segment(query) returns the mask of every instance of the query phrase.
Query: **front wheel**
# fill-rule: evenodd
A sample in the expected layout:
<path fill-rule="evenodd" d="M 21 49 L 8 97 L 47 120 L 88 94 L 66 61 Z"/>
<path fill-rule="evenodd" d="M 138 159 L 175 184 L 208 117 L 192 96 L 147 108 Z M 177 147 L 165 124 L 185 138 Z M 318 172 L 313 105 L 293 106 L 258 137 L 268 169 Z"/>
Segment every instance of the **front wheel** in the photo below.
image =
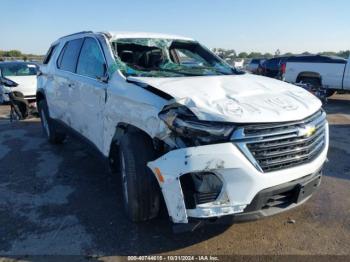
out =
<path fill-rule="evenodd" d="M 160 205 L 160 189 L 157 181 L 153 173 L 147 166 L 148 162 L 155 159 L 156 155 L 152 141 L 148 136 L 140 132 L 128 132 L 121 138 L 119 146 L 119 164 L 122 183 L 123 202 L 124 208 L 130 220 L 137 222 L 148 220 L 158 216 Z"/>

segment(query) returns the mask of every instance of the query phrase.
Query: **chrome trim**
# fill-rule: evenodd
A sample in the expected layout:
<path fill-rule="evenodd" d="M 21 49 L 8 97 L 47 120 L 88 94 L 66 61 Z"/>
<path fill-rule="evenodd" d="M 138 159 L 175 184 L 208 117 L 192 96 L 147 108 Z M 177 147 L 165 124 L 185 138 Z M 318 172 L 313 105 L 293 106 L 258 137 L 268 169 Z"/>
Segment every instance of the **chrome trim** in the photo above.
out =
<path fill-rule="evenodd" d="M 324 135 L 321 135 L 310 144 L 306 146 L 302 147 L 299 147 L 295 149 L 291 149 L 284 151 L 276 153 L 272 153 L 259 155 L 254 158 L 258 159 L 262 159 L 266 157 L 274 157 L 283 156 L 284 154 L 297 153 L 301 152 L 310 148 L 314 146 L 323 140 L 324 140 Z"/>
<path fill-rule="evenodd" d="M 320 153 L 321 148 L 325 146 L 325 135 L 326 115 L 323 109 L 319 111 L 303 120 L 283 123 L 253 124 L 240 127 L 233 132 L 231 140 L 255 167 L 259 172 L 270 172 L 281 169 L 288 168 L 288 166 L 284 167 L 273 167 L 278 165 L 287 163 L 292 166 L 304 164 L 309 159 L 315 156 L 316 153 Z M 285 159 L 267 160 L 269 158 L 288 157 Z M 304 129 L 309 129 L 312 133 L 308 134 Z M 263 163 L 266 157 L 267 163 Z M 270 150 L 272 152 L 266 152 Z"/>

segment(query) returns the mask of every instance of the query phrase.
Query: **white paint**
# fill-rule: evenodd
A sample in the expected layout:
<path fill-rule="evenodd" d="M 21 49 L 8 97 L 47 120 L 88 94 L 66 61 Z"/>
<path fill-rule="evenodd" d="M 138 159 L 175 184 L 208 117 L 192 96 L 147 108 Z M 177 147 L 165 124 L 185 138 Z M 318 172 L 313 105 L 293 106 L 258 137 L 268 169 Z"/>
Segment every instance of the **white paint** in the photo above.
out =
<path fill-rule="evenodd" d="M 7 94 L 9 90 L 14 91 L 18 91 L 22 93 L 25 97 L 28 97 L 35 98 L 36 92 L 37 83 L 37 79 L 36 75 L 31 75 L 29 76 L 7 76 L 6 78 L 10 79 L 18 84 L 18 86 L 11 88 L 10 88 L 0 85 L 0 92 L 3 101 L 9 101 L 8 95 L 5 95 L 6 92 Z"/>
<path fill-rule="evenodd" d="M 108 33 L 111 37 L 110 41 L 114 41 L 118 39 L 125 38 L 125 39 L 132 38 L 151 38 L 158 39 L 156 38 L 165 39 L 171 39 L 184 40 L 193 41 L 193 39 L 191 38 L 186 37 L 177 35 L 165 34 L 158 33 L 144 32 L 108 32 Z"/>
<path fill-rule="evenodd" d="M 335 63 L 322 63 L 312 62 L 308 63 L 302 62 L 287 62 L 286 67 L 286 72 L 284 77 L 285 81 L 292 83 L 296 83 L 298 77 L 300 73 L 305 72 L 311 72 L 319 74 L 322 82 L 322 86 L 331 89 L 343 89 L 343 78 L 345 65 L 347 69 L 344 78 L 344 89 L 350 90 L 350 74 L 349 59 L 347 64 Z"/>
<path fill-rule="evenodd" d="M 158 118 L 158 114 L 167 104 L 176 102 L 185 105 L 200 119 L 212 121 L 221 121 L 239 123 L 252 123 L 294 121 L 308 117 L 321 108 L 321 102 L 308 92 L 299 87 L 273 79 L 246 74 L 242 75 L 165 78 L 147 77 L 130 79 L 149 85 L 173 96 L 174 100 L 168 101 L 127 80 L 119 71 L 110 74 L 108 84 L 98 80 L 59 70 L 56 65 L 56 61 L 66 41 L 87 36 L 102 39 L 101 45 L 109 68 L 116 64 L 107 38 L 99 34 L 85 33 L 63 38 L 55 42 L 58 46 L 49 63 L 41 68 L 43 74 L 38 79 L 38 88 L 43 89 L 46 95 L 50 117 L 61 120 L 93 143 L 105 156 L 109 155 L 110 146 L 118 124 L 123 123 L 132 125 L 144 131 L 152 137 L 164 138 L 168 130 L 164 123 Z M 326 158 L 327 149 L 313 162 L 300 166 L 266 174 L 261 174 L 231 142 L 213 145 L 173 150 L 147 165 L 153 170 L 158 166 L 166 180 L 161 186 L 170 216 L 174 222 L 186 223 L 188 215 L 196 217 L 205 217 L 218 216 L 241 212 L 246 205 L 250 203 L 256 193 L 263 189 L 293 180 L 314 172 L 321 166 Z M 186 210 L 179 178 L 184 173 L 209 170 L 218 174 L 223 179 L 225 192 L 229 202 L 205 205 L 193 210 Z M 121 33 L 112 35 L 112 40 L 119 38 L 168 38 L 187 39 L 154 34 Z M 327 148 L 328 146 L 328 130 L 327 132 Z"/>
<path fill-rule="evenodd" d="M 278 171 L 266 173 L 259 172 L 249 161 L 233 143 L 227 143 L 174 150 L 166 154 L 154 161 L 147 163 L 152 170 L 159 168 L 164 178 L 164 184 L 160 183 L 168 209 L 169 214 L 175 222 L 187 223 L 187 217 L 215 217 L 242 212 L 245 206 L 250 204 L 256 194 L 261 190 L 291 181 L 313 173 L 321 167 L 326 159 L 328 148 L 328 124 L 326 127 L 326 146 L 318 158 L 308 164 Z M 203 171 L 203 170 L 212 172 L 218 175 L 224 183 L 223 187 L 229 199 L 229 203 L 210 203 L 199 206 L 195 209 L 187 210 L 184 207 L 183 200 L 176 199 L 180 193 L 174 195 L 175 190 L 182 192 L 178 179 L 181 175 L 193 172 Z M 178 207 L 182 207 L 181 212 Z"/>
<path fill-rule="evenodd" d="M 242 75 L 216 76 L 205 76 L 172 78 L 134 77 L 130 79 L 148 84 L 161 90 L 173 96 L 180 103 L 187 106 L 199 119 L 213 121 L 220 121 L 241 123 L 278 122 L 299 120 L 305 118 L 315 112 L 321 107 L 321 103 L 317 98 L 301 88 L 275 79 L 248 74 Z"/>

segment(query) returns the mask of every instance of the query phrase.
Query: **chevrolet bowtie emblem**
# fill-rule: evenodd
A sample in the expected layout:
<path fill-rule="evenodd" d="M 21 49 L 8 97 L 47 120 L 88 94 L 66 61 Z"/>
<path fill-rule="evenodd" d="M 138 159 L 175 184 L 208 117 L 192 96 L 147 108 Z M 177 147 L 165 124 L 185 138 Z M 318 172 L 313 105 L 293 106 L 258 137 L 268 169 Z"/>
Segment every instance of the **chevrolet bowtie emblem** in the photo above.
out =
<path fill-rule="evenodd" d="M 300 136 L 304 136 L 309 137 L 313 135 L 316 131 L 316 127 L 313 125 L 307 125 L 305 126 L 304 126 L 298 129 L 298 135 Z"/>

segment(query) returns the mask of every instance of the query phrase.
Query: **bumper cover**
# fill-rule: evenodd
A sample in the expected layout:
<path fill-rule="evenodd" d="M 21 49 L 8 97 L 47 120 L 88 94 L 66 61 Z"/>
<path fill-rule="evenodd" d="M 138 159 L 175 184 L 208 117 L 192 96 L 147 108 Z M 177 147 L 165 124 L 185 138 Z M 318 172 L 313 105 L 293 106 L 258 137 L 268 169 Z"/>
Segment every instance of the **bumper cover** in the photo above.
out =
<path fill-rule="evenodd" d="M 217 219 L 213 220 L 190 218 L 188 224 L 176 224 L 172 227 L 175 233 L 181 233 L 191 231 L 199 227 L 206 225 L 231 225 L 235 223 L 245 222 L 260 219 L 281 213 L 297 207 L 301 205 L 307 201 L 317 189 L 320 185 L 322 176 L 322 170 L 319 171 L 305 177 L 263 190 L 256 195 L 251 203 L 245 209 L 243 213 L 221 217 Z M 279 203 L 276 201 L 268 201 L 272 199 L 277 201 L 276 197 L 284 194 L 287 198 Z"/>
<path fill-rule="evenodd" d="M 244 212 L 233 216 L 233 221 L 236 222 L 254 220 L 277 214 L 299 206 L 308 200 L 321 184 L 322 170 L 319 171 L 305 177 L 292 181 L 273 187 L 261 191 L 256 195 L 251 203 L 245 208 Z"/>
<path fill-rule="evenodd" d="M 287 207 L 279 207 L 270 209 L 268 213 L 265 209 L 256 210 L 258 206 L 256 198 L 261 199 L 263 195 L 267 195 L 270 189 L 276 187 L 301 179 L 316 173 L 320 170 L 327 157 L 328 145 L 328 126 L 327 124 L 325 147 L 318 157 L 311 162 L 295 167 L 267 173 L 263 173 L 257 170 L 251 163 L 233 143 L 226 143 L 188 148 L 179 149 L 171 151 L 154 161 L 148 163 L 149 168 L 153 171 L 157 178 L 165 200 L 169 215 L 174 223 L 188 223 L 188 218 L 215 218 L 230 215 L 235 215 L 237 220 L 240 220 L 238 214 L 249 216 L 253 219 L 277 213 L 287 209 Z M 197 205 L 195 209 L 187 209 L 184 200 L 184 196 L 179 178 L 183 175 L 193 172 L 211 172 L 218 176 L 223 182 L 222 192 L 216 201 L 204 204 Z M 290 208 L 305 201 L 307 197 L 297 203 L 291 204 Z"/>

